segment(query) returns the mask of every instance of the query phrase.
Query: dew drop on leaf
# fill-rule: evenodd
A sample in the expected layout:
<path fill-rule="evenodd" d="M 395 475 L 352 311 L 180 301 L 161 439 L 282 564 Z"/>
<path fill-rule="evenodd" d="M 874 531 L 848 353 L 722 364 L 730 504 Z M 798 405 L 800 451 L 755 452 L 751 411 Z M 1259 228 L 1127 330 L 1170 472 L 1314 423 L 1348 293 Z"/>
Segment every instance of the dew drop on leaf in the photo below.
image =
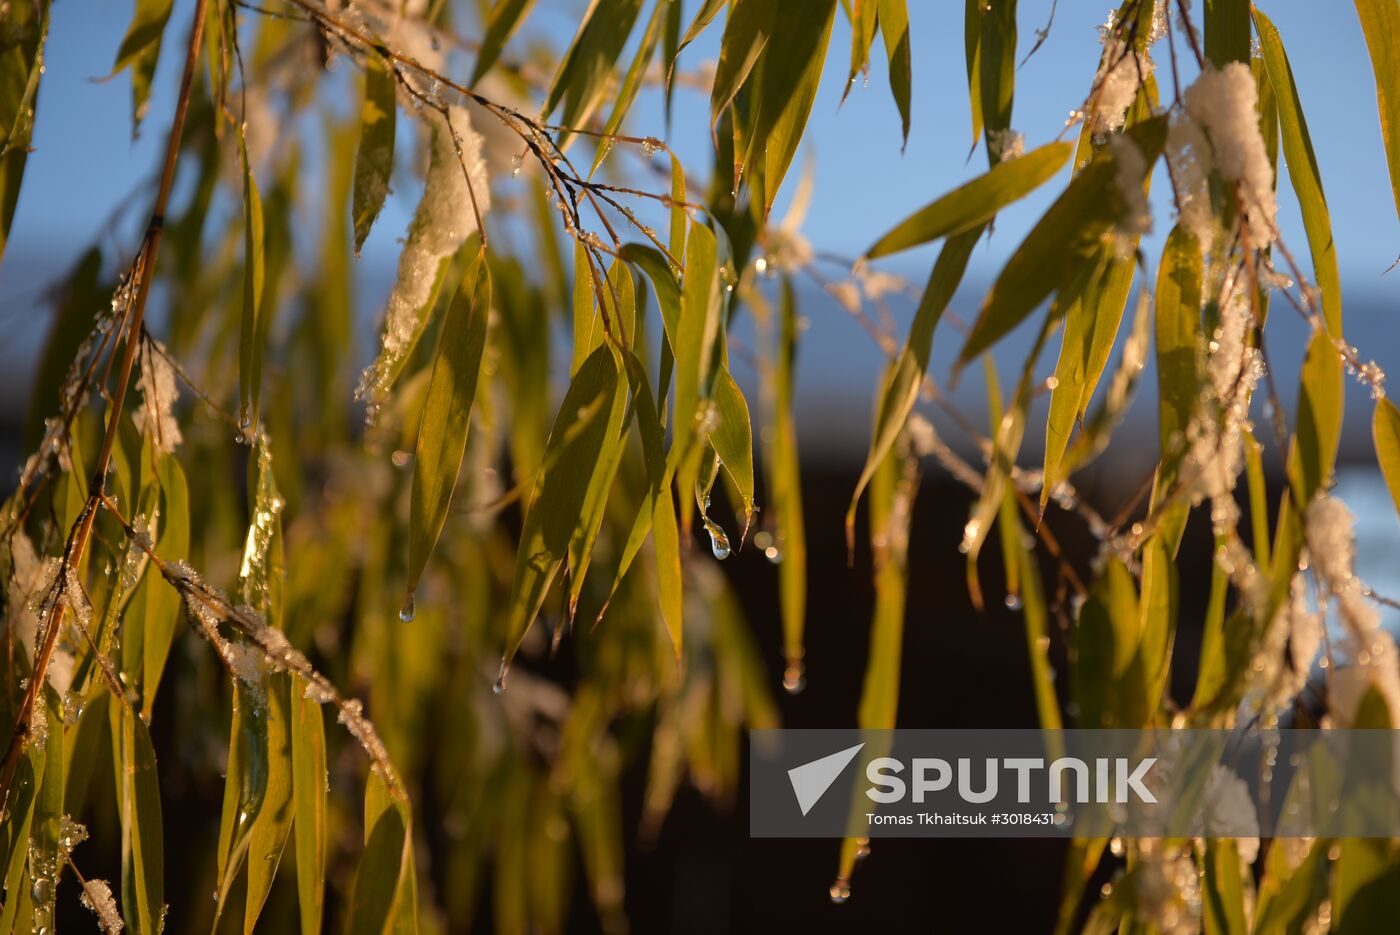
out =
<path fill-rule="evenodd" d="M 414 593 L 411 589 L 407 594 L 399 613 L 400 620 L 404 622 L 411 622 L 415 616 L 415 597 Z"/>
<path fill-rule="evenodd" d="M 1020 610 L 1023 605 L 1021 597 L 1017 594 L 1013 593 L 1008 593 L 1005 597 L 1004 603 L 1007 609 L 1014 612 Z"/>

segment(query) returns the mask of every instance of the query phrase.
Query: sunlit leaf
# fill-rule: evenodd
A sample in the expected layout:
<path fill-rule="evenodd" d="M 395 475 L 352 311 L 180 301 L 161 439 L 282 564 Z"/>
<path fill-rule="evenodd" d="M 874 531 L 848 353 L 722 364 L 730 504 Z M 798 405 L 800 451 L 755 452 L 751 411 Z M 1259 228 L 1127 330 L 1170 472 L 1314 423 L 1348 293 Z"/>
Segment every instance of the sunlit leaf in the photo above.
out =
<path fill-rule="evenodd" d="M 590 174 L 596 173 L 609 152 L 613 144 L 609 137 L 619 132 L 630 108 L 640 90 L 645 73 L 651 62 L 656 45 L 660 40 L 669 8 L 676 4 L 671 0 L 658 0 L 636 52 L 625 76 L 604 130 L 605 136 L 599 141 Z"/>
<path fill-rule="evenodd" d="M 1116 180 L 1117 162 L 1106 150 L 1072 181 L 1062 196 L 1052 205 L 1008 261 L 987 296 L 958 360 L 960 367 L 974 359 L 1022 321 L 1054 291 L 1080 273 L 1086 264 L 1092 263 L 1104 236 L 1128 211 Z M 1160 154 L 1165 141 L 1165 118 L 1155 118 L 1132 127 L 1125 135 L 1140 149 L 1148 172 Z"/>
<path fill-rule="evenodd" d="M 411 617 L 413 592 L 442 531 L 464 455 L 484 349 L 492 295 L 491 275 L 482 253 L 470 265 L 445 315 L 421 418 L 415 453 L 410 513 L 407 616 Z"/>
<path fill-rule="evenodd" d="M 903 142 L 907 143 L 911 118 L 912 57 L 906 0 L 879 0 L 879 25 L 888 56 L 889 78 L 891 92 L 901 116 Z"/>
<path fill-rule="evenodd" d="M 534 0 L 496 0 L 491 9 L 473 70 L 468 84 L 474 86 L 481 80 L 498 59 L 504 47 L 514 32 L 527 16 L 534 4 Z"/>
<path fill-rule="evenodd" d="M 296 803 L 293 794 L 293 743 L 291 698 L 292 678 L 287 673 L 270 673 L 266 678 L 267 758 L 267 779 L 262 804 L 249 832 L 244 926 L 244 935 L 251 935 L 273 883 L 291 829 Z"/>
<path fill-rule="evenodd" d="M 44 69 L 43 54 L 48 32 L 48 7 L 22 4 L 7 11 L 5 48 L 0 49 L 0 259 L 4 257 L 29 151 L 38 86 Z"/>
<path fill-rule="evenodd" d="M 132 67 L 133 113 L 133 134 L 134 136 L 148 106 L 152 80 L 157 66 L 163 35 L 173 7 L 173 0 L 136 0 L 133 17 L 117 51 L 113 72 L 118 73 L 129 67 Z"/>
<path fill-rule="evenodd" d="M 1355 0 L 1358 14 L 1370 53 L 1372 67 L 1375 74 L 1380 127 L 1389 166 L 1392 187 L 1398 215 L 1400 212 L 1400 5 L 1393 0 Z"/>
<path fill-rule="evenodd" d="M 295 819 L 293 827 L 301 928 L 303 935 L 314 935 L 320 931 L 324 905 L 328 785 L 323 715 L 319 703 L 307 695 L 308 684 L 298 676 L 292 676 L 290 684 L 290 700 L 293 808 Z"/>
<path fill-rule="evenodd" d="M 377 55 L 366 56 L 364 93 L 360 117 L 360 133 L 355 162 L 352 204 L 355 251 L 358 255 L 388 196 L 394 161 L 396 120 L 396 77 L 386 63 Z"/>
<path fill-rule="evenodd" d="M 876 258 L 904 250 L 946 236 L 958 234 L 980 226 L 991 219 L 999 210 L 1029 194 L 1060 171 L 1071 153 L 1072 144 L 1057 142 L 1036 149 L 1022 157 L 998 164 L 986 173 L 941 197 L 915 212 L 876 241 L 864 254 L 869 258 Z"/>
<path fill-rule="evenodd" d="M 240 155 L 242 163 L 244 225 L 244 252 L 243 301 L 239 357 L 239 419 L 243 427 L 250 427 L 258 420 L 258 406 L 264 348 L 258 339 L 263 330 L 261 319 L 266 310 L 262 308 L 265 256 L 264 222 L 262 201 L 247 153 L 246 141 L 240 136 Z"/>
<path fill-rule="evenodd" d="M 577 34 L 557 70 L 542 112 L 550 115 L 562 102 L 563 108 L 561 122 L 568 127 L 584 126 L 600 101 L 608 79 L 640 12 L 643 0 L 592 0 Z"/>

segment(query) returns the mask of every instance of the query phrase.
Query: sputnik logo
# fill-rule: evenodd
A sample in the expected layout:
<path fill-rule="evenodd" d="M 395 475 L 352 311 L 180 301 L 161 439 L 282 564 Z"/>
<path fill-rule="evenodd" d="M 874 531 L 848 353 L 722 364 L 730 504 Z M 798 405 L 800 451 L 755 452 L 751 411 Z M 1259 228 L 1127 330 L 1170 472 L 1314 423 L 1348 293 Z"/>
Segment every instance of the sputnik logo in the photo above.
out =
<path fill-rule="evenodd" d="M 864 742 L 788 770 L 789 778 L 803 816 L 807 815 L 863 747 Z"/>

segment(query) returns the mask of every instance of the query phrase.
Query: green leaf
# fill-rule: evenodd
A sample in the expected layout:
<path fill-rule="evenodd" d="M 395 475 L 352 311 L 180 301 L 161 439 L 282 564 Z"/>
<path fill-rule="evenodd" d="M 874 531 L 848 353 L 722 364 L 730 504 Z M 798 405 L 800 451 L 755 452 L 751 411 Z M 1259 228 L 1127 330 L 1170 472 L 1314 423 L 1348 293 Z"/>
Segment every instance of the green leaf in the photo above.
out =
<path fill-rule="evenodd" d="M 1332 338 L 1342 338 L 1342 303 L 1336 255 L 1329 214 L 1319 170 L 1289 62 L 1277 29 L 1263 13 L 1255 9 L 1253 14 L 1270 83 L 1276 95 L 1283 150 L 1293 188 L 1297 197 L 1313 260 L 1315 283 L 1321 293 L 1322 317 Z"/>
<path fill-rule="evenodd" d="M 1204 929 L 1209 935 L 1247 932 L 1244 885 L 1241 874 L 1241 860 L 1235 840 L 1209 838 L 1205 840 L 1203 900 Z"/>
<path fill-rule="evenodd" d="M 140 620 L 142 631 L 142 716 L 150 716 L 182 611 L 179 593 L 153 568 L 148 568 L 138 585 L 127 611 L 127 621 Z M 163 501 L 156 547 L 157 553 L 168 562 L 188 558 L 190 541 L 190 512 L 188 487 L 184 472 L 178 460 L 171 455 L 159 459 L 156 466 L 157 478 Z"/>
<path fill-rule="evenodd" d="M 783 24 L 782 41 L 768 44 L 763 57 L 760 103 L 751 138 L 752 144 L 762 141 L 763 169 L 763 206 L 765 219 L 771 210 L 782 181 L 794 158 L 817 93 L 835 13 L 835 0 L 777 0 L 778 8 L 774 22 Z M 749 159 L 744 158 L 740 165 L 749 165 Z"/>
<path fill-rule="evenodd" d="M 1080 711 L 1077 728 L 1136 728 L 1145 723 L 1149 706 L 1139 650 L 1139 607 L 1133 575 L 1118 558 L 1109 558 L 1080 611 L 1075 631 L 1075 649 L 1073 673 L 1074 696 Z"/>
<path fill-rule="evenodd" d="M 615 63 L 625 44 L 640 11 L 642 0 L 592 0 L 580 28 L 554 76 L 542 114 L 551 114 L 563 102 L 561 122 L 566 127 L 584 126 L 600 101 Z"/>
<path fill-rule="evenodd" d="M 668 64 L 668 69 L 674 68 L 675 56 L 700 35 L 726 5 L 729 0 L 705 0 L 681 39 L 675 53 Z"/>
<path fill-rule="evenodd" d="M 1116 180 L 1117 162 L 1106 149 L 1094 158 L 1039 221 L 1006 264 L 983 303 L 976 322 L 960 354 L 958 367 L 968 364 L 1016 326 L 1057 289 L 1074 279 L 1098 254 L 1103 237 L 1128 210 Z M 1150 171 L 1165 143 L 1166 119 L 1159 117 L 1135 125 L 1124 135 L 1141 149 L 1146 173 Z"/>
<path fill-rule="evenodd" d="M 977 105 L 989 144 L 987 148 L 989 163 L 993 163 L 1000 158 L 1000 153 L 994 154 L 990 142 L 992 132 L 1010 130 L 1012 117 L 1016 63 L 1017 26 L 1016 21 L 1016 0 L 979 0 L 967 9 L 976 13 L 980 22 L 980 32 L 976 52 L 978 92 Z"/>
<path fill-rule="evenodd" d="M 769 456 L 770 470 L 769 499 L 777 517 L 774 546 L 779 551 L 779 594 L 785 660 L 789 671 L 799 666 L 804 655 L 804 641 L 807 577 L 807 556 L 799 457 L 794 414 L 796 357 L 799 329 L 795 290 L 789 277 L 783 280 L 779 325 L 772 372 L 773 430 Z"/>
<path fill-rule="evenodd" d="M 685 273 L 682 286 L 681 311 L 672 344 L 676 351 L 676 377 L 673 428 L 673 447 L 684 455 L 679 474 L 683 528 L 688 531 L 692 514 L 687 491 L 693 488 L 698 474 L 698 448 L 690 444 L 703 420 L 701 404 L 706 395 L 716 339 L 719 332 L 723 295 L 720 285 L 716 238 L 713 231 L 703 224 L 692 222 L 687 242 Z"/>
<path fill-rule="evenodd" d="M 1204 349 L 1201 332 L 1201 307 L 1203 264 L 1201 247 L 1190 232 L 1179 226 L 1172 229 L 1165 245 L 1157 279 L 1155 339 L 1158 384 L 1159 438 L 1164 469 L 1158 482 L 1169 488 L 1174 481 L 1177 467 L 1184 452 L 1184 433 L 1192 420 L 1201 384 L 1202 356 Z"/>
<path fill-rule="evenodd" d="M 1063 462 L 1074 425 L 1081 422 L 1095 387 L 1102 374 L 1116 339 L 1131 288 L 1135 269 L 1134 259 L 1113 257 L 1109 248 L 1102 259 L 1106 266 L 1095 286 L 1070 305 L 1066 313 L 1061 352 L 1057 364 L 1047 419 L 1046 438 L 1040 504 L 1043 512 L 1052 490 L 1068 476 L 1073 467 Z"/>
<path fill-rule="evenodd" d="M 1310 338 L 1300 375 L 1300 386 L 1297 407 L 1297 422 L 1288 464 L 1289 477 L 1301 504 L 1308 504 L 1316 493 L 1329 485 L 1340 441 L 1343 416 L 1343 380 L 1342 365 L 1336 350 L 1325 333 L 1318 331 Z"/>
<path fill-rule="evenodd" d="M 1326 838 L 1313 841 L 1305 856 L 1294 867 L 1288 864 L 1290 848 L 1274 846 L 1269 848 L 1264 876 L 1260 884 L 1258 906 L 1252 931 L 1258 935 L 1277 932 L 1302 932 L 1315 916 L 1318 907 L 1327 896 L 1327 884 L 1331 869 L 1328 853 L 1334 843 Z"/>
<path fill-rule="evenodd" d="M 273 672 L 266 678 L 267 758 L 268 767 L 266 787 L 261 806 L 249 832 L 245 911 L 243 928 L 245 935 L 251 935 L 272 886 L 292 826 L 295 804 L 293 793 L 293 745 L 291 700 L 292 680 L 290 674 Z"/>
<path fill-rule="evenodd" d="M 604 131 L 605 136 L 599 140 L 594 160 L 590 172 L 590 177 L 596 172 L 611 149 L 614 142 L 609 138 L 620 131 L 624 120 L 639 91 L 657 43 L 660 39 L 672 0 L 658 0 L 645 32 L 623 81 Z"/>
<path fill-rule="evenodd" d="M 349 935 L 383 935 L 390 932 L 416 931 L 416 886 L 413 876 L 411 825 L 406 805 L 391 796 L 378 774 L 371 773 L 365 795 L 364 825 L 366 838 L 365 847 L 356 873 L 350 905 Z"/>
<path fill-rule="evenodd" d="M 292 780 L 296 869 L 302 935 L 315 935 L 321 931 L 324 904 L 325 862 L 327 834 L 328 784 L 323 716 L 320 703 L 307 696 L 308 682 L 293 674 L 290 687 L 291 702 Z"/>
<path fill-rule="evenodd" d="M 722 114 L 732 103 L 749 78 L 775 27 L 775 21 L 780 0 L 734 0 L 723 34 L 712 87 L 710 117 L 712 126 L 718 124 Z M 688 42 L 688 38 L 683 40 L 682 47 Z"/>
<path fill-rule="evenodd" d="M 20 756 L 12 778 L 12 802 L 8 805 L 9 813 L 5 822 L 0 824 L 0 839 L 4 845 L 5 864 L 4 881 L 6 894 L 19 894 L 23 892 L 31 828 L 33 823 L 37 796 L 47 758 L 43 750 L 32 745 Z M 7 898 L 0 907 L 0 930 L 15 932 L 19 919 L 21 898 Z"/>
<path fill-rule="evenodd" d="M 889 81 L 891 92 L 901 116 L 903 144 L 907 146 L 911 117 L 912 58 L 906 0 L 879 0 L 879 25 L 888 57 Z"/>
<path fill-rule="evenodd" d="M 848 551 L 854 547 L 855 512 L 861 495 L 902 430 L 917 399 L 927 370 L 934 330 L 962 279 L 972 252 L 984 229 L 979 227 L 954 236 L 946 242 L 933 268 L 900 356 L 888 372 L 883 383 L 871 443 L 862 472 L 852 496 L 845 520 Z"/>
<path fill-rule="evenodd" d="M 481 80 L 498 59 L 504 47 L 514 32 L 527 16 L 534 4 L 534 0 L 496 0 L 490 12 L 475 64 L 468 84 L 474 86 Z"/>
<path fill-rule="evenodd" d="M 619 256 L 649 278 L 659 306 L 667 340 L 675 353 L 681 314 L 681 294 L 679 285 L 669 263 L 660 251 L 651 246 L 636 243 L 622 245 Z"/>
<path fill-rule="evenodd" d="M 881 257 L 920 245 L 942 237 L 958 234 L 979 227 L 992 219 L 1004 207 L 1024 197 L 1054 176 L 1063 168 L 1073 149 L 1072 143 L 1056 142 L 1039 148 L 1019 158 L 1000 163 L 984 174 L 941 197 L 910 215 L 876 241 L 865 253 L 866 258 Z"/>
<path fill-rule="evenodd" d="M 229 744 L 217 855 L 216 900 L 215 919 L 219 919 L 247 854 L 250 830 L 260 811 L 268 782 L 268 726 L 265 702 L 255 694 L 256 689 L 235 677 Z"/>
<path fill-rule="evenodd" d="M 869 70 L 869 53 L 873 44 L 877 23 L 878 0 L 855 0 L 851 15 L 852 39 L 850 67 L 846 83 L 843 89 L 842 98 L 843 103 L 854 85 L 856 77 L 859 73 Z"/>
<path fill-rule="evenodd" d="M 745 530 L 751 521 L 754 513 L 754 486 L 753 437 L 748 405 L 741 391 L 726 367 L 722 367 L 715 377 L 714 392 L 715 420 L 707 438 L 720 460 L 722 466 L 739 491 L 745 515 Z"/>
<path fill-rule="evenodd" d="M 372 54 L 365 56 L 365 86 L 360 117 L 360 135 L 356 153 L 353 182 L 352 207 L 355 252 L 357 256 L 382 208 L 389 190 L 394 161 L 396 122 L 396 77 L 386 62 L 379 55 Z"/>
<path fill-rule="evenodd" d="M 1373 418 L 1373 440 L 1378 462 L 1396 507 L 1400 511 L 1400 410 L 1388 398 L 1382 397 L 1377 403 Z"/>
<path fill-rule="evenodd" d="M 616 351 L 604 345 L 593 352 L 580 367 L 562 401 L 548 440 L 543 464 L 537 476 L 521 534 L 509 604 L 503 669 L 508 665 L 539 609 L 563 562 L 576 531 L 606 446 L 614 442 L 618 433 L 615 418 L 620 380 Z"/>
<path fill-rule="evenodd" d="M 414 591 L 444 526 L 465 451 L 484 350 L 492 295 L 492 281 L 482 252 L 471 262 L 444 319 L 419 427 L 415 453 L 410 512 L 408 582 L 405 616 L 410 619 Z"/>
<path fill-rule="evenodd" d="M 1389 166 L 1392 187 L 1398 215 L 1400 212 L 1400 4 L 1393 0 L 1354 0 L 1367 44 L 1376 81 L 1377 97 L 1381 132 Z"/>
<path fill-rule="evenodd" d="M 262 202 L 247 154 L 246 141 L 240 135 L 244 204 L 244 247 L 243 306 L 239 361 L 240 424 L 248 430 L 257 423 L 263 353 L 264 349 L 258 337 L 262 331 L 260 318 L 267 311 L 261 307 L 264 288 L 264 224 Z"/>
<path fill-rule="evenodd" d="M 135 932 L 157 932 L 164 913 L 163 884 L 163 837 L 160 793 L 156 759 L 145 722 L 126 704 L 114 704 L 110 706 L 118 765 L 117 793 L 122 839 L 122 909 L 129 928 Z"/>
<path fill-rule="evenodd" d="M 1250 59 L 1250 0 L 1204 0 L 1204 49 L 1206 57 L 1215 68 L 1222 68 L 1231 61 L 1248 63 Z"/>
<path fill-rule="evenodd" d="M 158 61 L 163 34 L 173 7 L 173 0 L 136 0 L 134 14 L 117 52 L 113 74 L 132 66 L 133 110 L 133 137 L 147 109 L 152 81 Z"/>
<path fill-rule="evenodd" d="M 44 69 L 44 50 L 48 33 L 48 5 L 23 4 L 9 8 L 6 18 L 6 41 L 0 48 L 0 260 L 4 255 L 27 161 L 39 82 Z M 42 9 L 37 19 L 34 14 Z"/>

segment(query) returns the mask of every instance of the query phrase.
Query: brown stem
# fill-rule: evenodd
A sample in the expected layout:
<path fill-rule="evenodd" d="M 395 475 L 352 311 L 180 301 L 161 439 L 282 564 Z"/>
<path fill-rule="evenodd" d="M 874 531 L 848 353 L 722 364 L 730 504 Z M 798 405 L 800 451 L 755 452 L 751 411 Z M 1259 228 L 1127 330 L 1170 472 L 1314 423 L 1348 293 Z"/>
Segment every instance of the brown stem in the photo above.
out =
<path fill-rule="evenodd" d="M 96 467 L 91 483 L 88 501 L 70 533 L 57 587 L 66 587 L 66 570 L 80 565 L 88 547 L 98 504 L 105 492 L 105 482 L 142 331 L 142 326 L 175 172 L 195 73 L 201 48 L 208 0 L 196 0 L 178 99 L 163 164 L 160 183 L 152 215 L 132 269 L 138 278 L 136 295 L 125 324 L 126 342 Z M 35 703 L 42 689 L 63 623 L 64 603 L 55 603 L 16 720 L 0 771 L 0 814 L 7 806 L 14 772 L 28 742 Z"/>

